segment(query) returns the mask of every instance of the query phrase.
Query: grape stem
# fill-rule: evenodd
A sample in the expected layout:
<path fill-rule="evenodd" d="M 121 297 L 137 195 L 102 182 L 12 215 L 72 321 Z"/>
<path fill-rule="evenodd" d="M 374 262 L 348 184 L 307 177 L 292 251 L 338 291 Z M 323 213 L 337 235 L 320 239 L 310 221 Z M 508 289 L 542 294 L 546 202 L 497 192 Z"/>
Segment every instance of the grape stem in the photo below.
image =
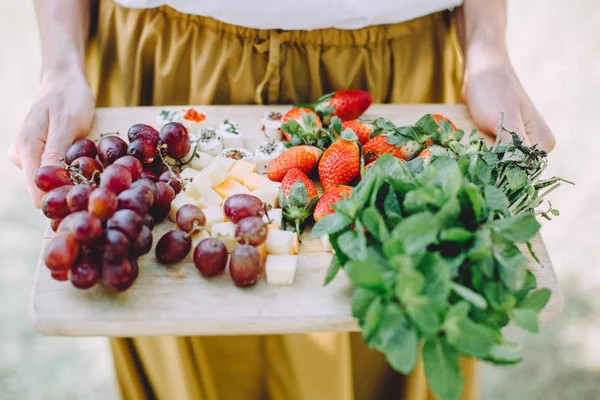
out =
<path fill-rule="evenodd" d="M 187 240 L 188 239 L 194 234 L 201 231 L 205 228 L 205 225 L 200 224 L 198 220 L 194 220 L 193 223 L 192 229 L 184 236 Z"/>

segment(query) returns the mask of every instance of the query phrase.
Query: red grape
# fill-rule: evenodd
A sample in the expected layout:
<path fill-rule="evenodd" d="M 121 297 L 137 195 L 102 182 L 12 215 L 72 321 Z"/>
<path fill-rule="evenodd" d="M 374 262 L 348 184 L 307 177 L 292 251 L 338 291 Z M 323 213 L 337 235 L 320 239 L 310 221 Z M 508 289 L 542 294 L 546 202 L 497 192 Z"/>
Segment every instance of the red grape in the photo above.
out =
<path fill-rule="evenodd" d="M 69 278 L 69 270 L 67 269 L 68 270 L 63 270 L 51 271 L 51 276 L 54 280 L 59 281 L 67 281 Z"/>
<path fill-rule="evenodd" d="M 78 211 L 78 212 L 71 214 L 69 220 L 69 230 L 74 240 L 83 245 L 88 245 L 102 238 L 104 232 L 103 231 L 102 222 L 96 217 L 90 214 L 86 211 Z"/>
<path fill-rule="evenodd" d="M 90 194 L 88 204 L 88 212 L 97 217 L 102 221 L 106 221 L 113 215 L 117 208 L 118 202 L 117 196 L 110 190 L 103 188 L 97 188 Z"/>
<path fill-rule="evenodd" d="M 209 238 L 201 241 L 195 248 L 193 257 L 195 266 L 202 275 L 207 277 L 219 275 L 226 269 L 228 254 L 226 247 L 222 241 L 213 238 Z"/>
<path fill-rule="evenodd" d="M 137 139 L 129 144 L 127 152 L 128 154 L 137 158 L 144 164 L 151 164 L 154 160 L 154 158 L 158 155 L 157 151 L 157 145 L 151 140 L 145 139 Z"/>
<path fill-rule="evenodd" d="M 127 189 L 131 186 L 132 182 L 132 177 L 130 172 L 128 168 L 122 165 L 116 164 L 106 167 L 106 170 L 102 173 L 100 181 L 100 187 L 108 189 L 117 194 Z"/>
<path fill-rule="evenodd" d="M 88 289 L 92 287 L 97 283 L 100 278 L 101 272 L 101 266 L 98 262 L 94 262 L 90 260 L 82 260 L 77 263 L 71 267 L 70 280 L 73 286 L 79 289 Z"/>
<path fill-rule="evenodd" d="M 103 165 L 107 166 L 114 163 L 117 159 L 126 155 L 127 151 L 127 144 L 120 137 L 112 135 L 113 136 L 107 136 L 101 139 L 98 145 L 98 156 Z"/>
<path fill-rule="evenodd" d="M 144 225 L 148 227 L 151 231 L 154 227 L 155 225 L 154 218 L 149 214 L 147 213 L 142 216 L 142 217 L 144 221 Z"/>
<path fill-rule="evenodd" d="M 142 124 L 135 124 L 129 128 L 128 133 L 128 139 L 130 143 L 140 138 L 152 140 L 155 144 L 155 148 L 158 143 L 159 139 L 159 132 L 155 129 L 150 126 Z"/>
<path fill-rule="evenodd" d="M 97 148 L 95 144 L 92 140 L 86 139 L 77 140 L 67 149 L 65 157 L 65 162 L 70 165 L 74 160 L 80 157 L 85 156 L 95 159 L 97 155 Z"/>
<path fill-rule="evenodd" d="M 254 246 L 258 246 L 265 242 L 268 231 L 265 223 L 261 217 L 255 216 L 247 217 L 238 222 L 235 228 L 235 236 L 239 238 L 238 241 L 241 244 L 248 244 Z"/>
<path fill-rule="evenodd" d="M 204 227 L 206 223 L 206 218 L 202 210 L 196 206 L 192 204 L 187 204 L 178 209 L 176 216 L 176 221 L 178 228 L 186 232 L 190 232 L 194 227 L 195 222 L 197 227 Z"/>
<path fill-rule="evenodd" d="M 107 222 L 107 229 L 117 230 L 125 234 L 131 242 L 136 239 L 144 225 L 142 217 L 133 211 L 128 209 L 123 209 L 115 212 L 111 218 Z"/>
<path fill-rule="evenodd" d="M 54 232 L 58 232 L 57 231 L 60 225 L 62 220 L 51 220 L 51 228 Z"/>
<path fill-rule="evenodd" d="M 64 167 L 56 165 L 48 165 L 38 168 L 34 178 L 36 186 L 42 191 L 47 192 L 64 185 L 69 185 L 71 182 L 69 171 Z"/>
<path fill-rule="evenodd" d="M 130 287 L 137 277 L 138 271 L 138 265 L 135 260 L 125 259 L 115 262 L 105 259 L 104 258 L 102 266 L 102 281 L 106 288 L 120 292 L 124 291 Z"/>
<path fill-rule="evenodd" d="M 113 162 L 116 164 L 122 165 L 128 168 L 130 173 L 132 177 L 132 181 L 137 181 L 140 177 L 142 173 L 143 166 L 140 160 L 130 155 L 126 155 Z"/>
<path fill-rule="evenodd" d="M 160 157 L 156 157 L 153 162 L 149 164 L 145 164 L 145 167 L 156 174 L 158 176 L 157 177 L 165 171 L 166 167 L 164 163 Z"/>
<path fill-rule="evenodd" d="M 71 223 L 74 217 L 73 218 L 74 213 L 71 213 L 61 220 L 61 221 L 57 229 L 57 233 L 65 232 L 70 233 L 71 231 Z"/>
<path fill-rule="evenodd" d="M 120 261 L 124 258 L 130 253 L 131 243 L 127 236 L 118 230 L 108 229 L 106 232 L 104 246 L 104 258 L 116 262 Z"/>
<path fill-rule="evenodd" d="M 87 210 L 88 206 L 89 197 L 91 193 L 94 189 L 91 185 L 87 184 L 79 184 L 72 188 L 69 192 L 66 199 L 70 210 L 73 212 L 78 211 Z"/>
<path fill-rule="evenodd" d="M 158 191 L 158 195 L 155 199 L 153 206 L 150 211 L 150 213 L 153 217 L 156 223 L 162 222 L 170 212 L 170 207 L 171 203 L 175 197 L 173 189 L 168 185 L 163 182 L 157 182 L 156 185 Z"/>
<path fill-rule="evenodd" d="M 71 212 L 67 203 L 67 196 L 69 192 L 74 186 L 72 185 L 66 185 L 54 189 L 49 192 L 43 197 L 40 208 L 41 208 L 45 216 L 51 219 L 61 219 L 68 215 Z"/>
<path fill-rule="evenodd" d="M 132 184 L 130 188 L 135 188 L 140 186 L 144 186 L 151 190 L 151 191 L 153 195 L 153 199 L 152 204 L 158 198 L 159 194 L 157 187 L 157 186 L 153 180 L 146 178 L 142 178 Z"/>
<path fill-rule="evenodd" d="M 53 271 L 62 271 L 70 269 L 77 257 L 79 252 L 80 246 L 69 233 L 62 232 L 55 235 L 50 241 L 44 252 L 44 262 L 49 269 Z"/>
<path fill-rule="evenodd" d="M 182 159 L 190 152 L 191 145 L 187 129 L 179 123 L 175 122 L 165 124 L 160 132 L 160 138 L 163 144 L 167 145 L 166 151 L 169 156 L 176 159 Z"/>
<path fill-rule="evenodd" d="M 168 184 L 172 187 L 175 193 L 176 194 L 177 194 L 181 191 L 182 187 L 181 179 L 180 175 L 176 172 L 175 171 L 171 172 L 172 171 L 167 170 L 160 175 L 159 180 Z"/>
<path fill-rule="evenodd" d="M 260 255 L 258 251 L 255 247 L 248 245 L 239 245 L 232 252 L 229 266 L 229 270 L 234 283 L 238 286 L 251 286 L 255 284 L 262 274 L 262 264 Z"/>
<path fill-rule="evenodd" d="M 145 186 L 138 186 L 125 190 L 118 195 L 118 209 L 128 209 L 135 212 L 141 216 L 148 212 L 152 205 L 154 200 L 154 196 L 151 190 Z"/>
<path fill-rule="evenodd" d="M 132 256 L 136 257 L 140 257 L 148 253 L 151 249 L 153 240 L 153 236 L 150 228 L 144 225 L 137 238 L 132 243 Z"/>
<path fill-rule="evenodd" d="M 262 201 L 256 197 L 248 194 L 237 194 L 227 198 L 223 206 L 224 213 L 227 218 L 234 223 L 236 223 L 245 218 L 251 216 L 261 216 L 264 212 L 264 206 Z"/>
<path fill-rule="evenodd" d="M 89 180 L 93 179 L 99 176 L 103 169 L 100 163 L 96 159 L 84 156 L 78 158 L 73 161 L 70 167 L 75 171 L 79 173 Z"/>
<path fill-rule="evenodd" d="M 183 230 L 175 230 L 168 232 L 161 237 L 157 244 L 155 251 L 158 261 L 164 264 L 169 264 L 176 263 L 184 259 L 189 254 L 191 247 L 191 240 Z"/>
<path fill-rule="evenodd" d="M 159 179 L 158 175 L 156 173 L 149 169 L 145 167 L 145 169 L 144 167 L 140 176 L 141 179 L 148 179 L 154 182 L 158 181 Z"/>

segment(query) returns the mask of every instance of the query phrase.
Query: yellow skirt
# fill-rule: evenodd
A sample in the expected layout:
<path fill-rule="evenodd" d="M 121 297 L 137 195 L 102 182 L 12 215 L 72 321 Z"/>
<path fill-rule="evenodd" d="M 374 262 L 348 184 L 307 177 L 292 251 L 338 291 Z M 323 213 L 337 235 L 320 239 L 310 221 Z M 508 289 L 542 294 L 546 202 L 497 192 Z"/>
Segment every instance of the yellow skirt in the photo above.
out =
<path fill-rule="evenodd" d="M 89 78 L 99 106 L 175 105 L 180 104 L 265 104 L 307 102 L 335 89 L 352 88 L 368 90 L 376 102 L 407 103 L 439 102 L 453 103 L 459 100 L 462 71 L 451 13 L 443 12 L 396 25 L 377 26 L 351 31 L 336 30 L 300 31 L 256 30 L 227 25 L 208 18 L 180 14 L 167 7 L 145 10 L 124 9 L 107 0 L 101 0 L 95 15 L 88 55 Z M 315 333 L 296 335 L 217 337 L 151 337 L 110 339 L 122 399 L 200 400 L 362 400 L 394 399 L 425 400 L 434 398 L 427 388 L 421 362 L 410 376 L 404 377 L 392 370 L 380 354 L 365 347 L 359 334 L 337 333 Z M 462 400 L 475 398 L 475 361 L 462 360 L 465 388 Z"/>

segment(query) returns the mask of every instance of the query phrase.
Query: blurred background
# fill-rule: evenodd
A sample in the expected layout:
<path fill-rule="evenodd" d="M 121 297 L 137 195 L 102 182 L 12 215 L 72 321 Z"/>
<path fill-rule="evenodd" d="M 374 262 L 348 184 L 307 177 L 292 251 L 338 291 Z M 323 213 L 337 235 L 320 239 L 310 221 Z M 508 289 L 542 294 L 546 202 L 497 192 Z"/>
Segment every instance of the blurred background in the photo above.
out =
<path fill-rule="evenodd" d="M 516 367 L 506 368 L 481 366 L 480 397 L 485 400 L 600 399 L 600 342 L 596 339 L 600 334 L 600 261 L 598 232 L 600 189 L 599 167 L 595 166 L 600 95 L 600 2 L 593 0 L 562 1 L 558 0 L 509 1 L 508 44 L 513 63 L 523 84 L 557 137 L 557 148 L 550 156 L 550 172 L 576 182 L 576 187 L 563 187 L 552 195 L 552 204 L 561 211 L 561 216 L 545 223 L 542 231 L 565 295 L 566 305 L 563 313 L 555 322 L 543 326 L 537 337 L 511 329 L 509 335 L 523 344 L 525 361 Z M 3 10 L 0 15 L 0 172 L 3 193 L 0 197 L 0 399 L 117 399 L 117 394 L 107 342 L 104 338 L 60 338 L 40 336 L 29 324 L 27 313 L 30 294 L 42 236 L 47 223 L 41 212 L 31 206 L 20 171 L 8 161 L 5 152 L 20 126 L 36 93 L 41 62 L 38 37 L 32 1 L 2 0 Z"/>

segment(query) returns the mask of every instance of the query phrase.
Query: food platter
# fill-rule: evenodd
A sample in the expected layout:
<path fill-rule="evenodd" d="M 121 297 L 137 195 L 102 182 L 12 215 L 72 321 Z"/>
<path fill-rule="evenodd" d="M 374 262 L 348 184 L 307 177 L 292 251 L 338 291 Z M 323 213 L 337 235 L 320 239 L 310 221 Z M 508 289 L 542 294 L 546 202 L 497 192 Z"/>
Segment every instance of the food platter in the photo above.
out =
<path fill-rule="evenodd" d="M 66 336 L 122 336 L 276 334 L 322 331 L 358 331 L 358 325 L 350 313 L 351 284 L 342 273 L 328 287 L 323 287 L 323 280 L 332 255 L 323 251 L 319 239 L 310 239 L 310 229 L 304 233 L 298 257 L 297 271 L 294 284 L 290 286 L 268 285 L 263 281 L 250 288 L 241 289 L 233 285 L 227 275 L 209 279 L 201 278 L 190 257 L 170 268 L 158 263 L 152 251 L 139 259 L 140 273 L 134 285 L 124 293 L 107 293 L 100 286 L 87 291 L 81 291 L 51 279 L 50 273 L 40 260 L 34 287 L 30 312 L 34 326 L 44 334 Z M 216 125 L 227 118 L 235 120 L 246 135 L 245 147 L 252 151 L 264 139 L 260 126 L 260 118 L 267 110 L 286 111 L 288 106 L 207 106 L 196 108 L 208 116 L 210 123 Z M 364 117 L 383 117 L 401 125 L 413 124 L 424 113 L 442 113 L 467 132 L 473 124 L 464 105 L 425 105 L 373 105 Z M 135 123 L 153 123 L 160 108 L 154 107 L 98 109 L 89 137 L 96 138 L 103 132 L 124 132 Z M 541 236 L 536 236 L 532 243 L 541 263 L 529 258 L 530 270 L 537 276 L 538 286 L 552 289 L 552 297 L 541 314 L 541 322 L 549 322 L 562 311 L 563 301 L 552 265 Z M 166 221 L 154 228 L 155 241 L 174 226 L 172 222 Z M 53 234 L 48 228 L 42 244 L 42 252 Z"/>

